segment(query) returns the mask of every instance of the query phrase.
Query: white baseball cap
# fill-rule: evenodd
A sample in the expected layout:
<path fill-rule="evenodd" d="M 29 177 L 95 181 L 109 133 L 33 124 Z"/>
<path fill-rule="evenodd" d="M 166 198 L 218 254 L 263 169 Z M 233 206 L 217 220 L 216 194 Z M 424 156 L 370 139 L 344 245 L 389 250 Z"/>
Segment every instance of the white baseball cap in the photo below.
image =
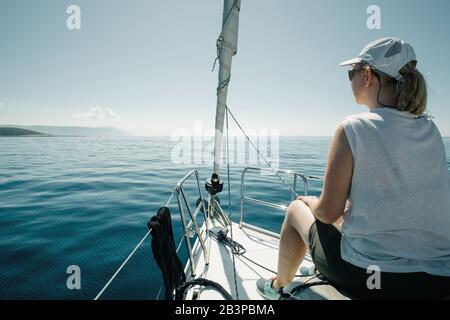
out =
<path fill-rule="evenodd" d="M 401 80 L 403 78 L 399 72 L 404 66 L 412 61 L 417 61 L 415 52 L 412 46 L 408 43 L 398 38 L 391 37 L 387 38 L 383 38 L 375 41 L 367 45 L 357 57 L 341 63 L 341 66 L 363 63 L 370 65 L 376 70 L 389 76 L 397 80 Z"/>

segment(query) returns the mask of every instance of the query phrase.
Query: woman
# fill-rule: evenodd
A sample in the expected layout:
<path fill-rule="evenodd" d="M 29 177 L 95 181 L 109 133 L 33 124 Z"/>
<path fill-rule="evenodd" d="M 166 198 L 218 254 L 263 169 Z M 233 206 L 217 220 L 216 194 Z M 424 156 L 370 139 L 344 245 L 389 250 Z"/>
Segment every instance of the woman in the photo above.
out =
<path fill-rule="evenodd" d="M 261 279 L 257 281 L 257 288 L 261 295 L 268 299 L 279 299 L 280 290 L 292 281 L 308 249 L 318 270 L 337 288 L 354 298 L 439 298 L 450 294 L 450 182 L 442 138 L 436 126 L 425 114 L 427 95 L 425 80 L 416 67 L 417 62 L 413 48 L 408 43 L 396 38 L 384 38 L 367 45 L 359 56 L 341 64 L 353 66 L 349 76 L 357 103 L 368 106 L 368 112 L 346 118 L 337 129 L 330 150 L 321 197 L 301 197 L 288 206 L 281 232 L 277 277 L 269 280 Z M 343 228 L 342 233 L 332 224 L 343 218 Z M 381 271 L 374 278 L 373 270 Z"/>

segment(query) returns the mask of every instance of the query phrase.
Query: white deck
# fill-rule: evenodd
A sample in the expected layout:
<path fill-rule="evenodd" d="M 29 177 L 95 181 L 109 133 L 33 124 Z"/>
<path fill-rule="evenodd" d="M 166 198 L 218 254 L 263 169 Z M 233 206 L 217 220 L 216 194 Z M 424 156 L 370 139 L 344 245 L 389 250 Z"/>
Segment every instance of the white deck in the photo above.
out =
<path fill-rule="evenodd" d="M 205 242 L 210 256 L 210 264 L 205 266 L 203 252 L 198 240 L 194 246 L 193 251 L 196 268 L 196 278 L 205 278 L 216 282 L 220 284 L 232 295 L 234 299 L 245 300 L 260 300 L 263 298 L 256 292 L 256 281 L 260 278 L 272 278 L 274 274 L 260 267 L 240 256 L 235 255 L 236 279 L 238 294 L 238 298 L 236 293 L 233 266 L 233 258 L 231 253 L 223 244 L 219 244 L 213 237 Z M 270 269 L 276 271 L 278 255 L 278 245 L 279 241 L 278 237 L 265 234 L 265 233 L 247 228 L 240 229 L 238 224 L 233 223 L 232 229 L 234 240 L 244 246 L 246 250 L 245 256 Z M 347 299 L 331 286 L 325 285 L 308 288 L 297 297 L 301 299 Z M 198 299 L 205 300 L 219 300 L 223 299 L 220 293 L 213 289 L 206 288 L 201 290 Z M 307 270 L 314 266 L 310 256 L 308 254 L 300 268 L 302 270 Z M 287 289 L 292 288 L 309 278 L 297 278 Z M 192 299 L 193 292 L 199 292 L 199 289 L 195 287 L 188 292 L 187 298 Z M 189 269 L 189 264 L 186 267 L 186 274 L 190 274 Z M 209 229 L 216 232 L 218 227 L 214 227 Z M 231 237 L 231 232 L 228 232 L 227 236 Z M 204 231 L 205 225 L 201 230 Z M 300 269 L 298 274 L 301 274 Z"/>

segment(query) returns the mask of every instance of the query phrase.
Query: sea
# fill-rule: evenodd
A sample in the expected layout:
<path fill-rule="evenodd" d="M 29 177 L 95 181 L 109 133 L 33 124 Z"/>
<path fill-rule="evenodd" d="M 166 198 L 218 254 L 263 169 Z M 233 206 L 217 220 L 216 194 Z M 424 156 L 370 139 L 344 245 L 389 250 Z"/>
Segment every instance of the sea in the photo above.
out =
<path fill-rule="evenodd" d="M 180 143 L 168 137 L 125 137 L 115 138 L 93 137 L 0 137 L 0 299 L 93 299 L 147 232 L 147 222 L 169 199 L 178 181 L 191 170 L 198 169 L 201 191 L 205 198 L 204 182 L 212 173 L 211 157 L 194 158 L 192 154 L 180 152 Z M 101 299 L 156 299 L 163 279 L 152 255 L 150 236 L 136 252 L 104 293 Z M 272 166 L 314 176 L 323 176 L 331 137 L 282 137 L 274 148 L 270 145 L 267 154 Z M 227 165 L 222 165 L 222 176 L 226 186 L 220 196 L 222 206 L 235 222 L 240 218 L 240 190 L 242 170 L 247 166 L 268 167 L 263 159 L 251 155 L 251 146 L 239 152 L 249 153 L 248 157 L 239 157 L 235 151 Z M 280 204 L 288 204 L 292 197 L 287 186 L 273 174 L 249 171 L 245 178 L 245 193 L 251 197 Z M 256 205 L 246 204 L 244 208 L 244 221 L 279 233 L 284 212 Z M 181 239 L 181 222 L 176 200 L 168 204 L 171 210 L 176 243 Z M 184 187 L 190 204 L 193 208 L 199 196 L 195 179 L 190 179 Z M 323 182 L 314 180 L 308 183 L 309 195 L 320 195 Z M 450 138 L 444 138 L 448 164 L 450 172 Z M 179 253 L 183 263 L 187 260 L 186 248 L 182 247 Z M 296 189 L 300 193 L 304 192 L 304 182 L 299 178 Z M 283 178 L 292 187 L 294 183 L 292 176 L 284 173 Z"/>

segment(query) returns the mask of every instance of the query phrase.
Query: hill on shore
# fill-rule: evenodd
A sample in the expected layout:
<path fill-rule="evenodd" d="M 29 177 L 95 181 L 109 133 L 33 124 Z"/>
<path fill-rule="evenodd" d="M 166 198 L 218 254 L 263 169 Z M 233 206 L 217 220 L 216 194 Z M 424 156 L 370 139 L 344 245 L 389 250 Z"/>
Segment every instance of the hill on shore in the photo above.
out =
<path fill-rule="evenodd" d="M 115 137 L 128 136 L 128 133 L 118 129 L 111 127 L 89 127 L 67 126 L 53 126 L 13 125 L 0 125 L 0 127 L 5 132 L 4 134 L 0 133 L 0 135 L 7 136 L 18 136 L 16 135 L 25 136 L 34 136 L 38 135 L 55 136 L 68 136 L 91 137 Z M 28 130 L 29 134 L 25 134 Z M 19 133 L 14 135 L 14 132 Z"/>
<path fill-rule="evenodd" d="M 0 136 L 51 136 L 51 135 L 31 130 L 13 127 L 0 127 Z"/>

